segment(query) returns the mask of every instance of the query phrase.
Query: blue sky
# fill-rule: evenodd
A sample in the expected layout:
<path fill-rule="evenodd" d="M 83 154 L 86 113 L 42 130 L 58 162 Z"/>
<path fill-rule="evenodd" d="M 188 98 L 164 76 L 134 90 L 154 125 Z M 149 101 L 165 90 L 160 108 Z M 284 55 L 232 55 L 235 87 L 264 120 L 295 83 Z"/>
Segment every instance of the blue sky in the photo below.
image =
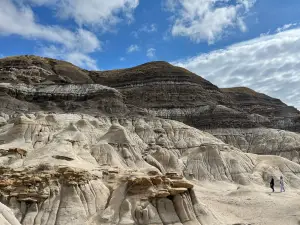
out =
<path fill-rule="evenodd" d="M 0 0 L 0 57 L 25 54 L 32 54 L 51 57 L 69 61 L 83 68 L 104 70 L 129 67 L 150 61 L 159 60 L 167 61 L 184 67 L 200 75 L 221 87 L 246 86 L 281 99 L 288 104 L 300 107 L 300 72 L 300 0 L 140 0 Z"/>

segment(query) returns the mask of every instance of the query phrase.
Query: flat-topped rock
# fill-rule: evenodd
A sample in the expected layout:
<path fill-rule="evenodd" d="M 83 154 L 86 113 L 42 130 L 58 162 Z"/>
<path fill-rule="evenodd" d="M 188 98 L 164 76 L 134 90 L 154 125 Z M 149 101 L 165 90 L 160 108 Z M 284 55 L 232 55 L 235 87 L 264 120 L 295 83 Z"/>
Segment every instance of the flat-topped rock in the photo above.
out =
<path fill-rule="evenodd" d="M 144 196 L 148 196 L 152 198 L 159 197 L 165 197 L 182 193 L 186 192 L 189 188 L 193 188 L 193 184 L 190 183 L 182 177 L 179 181 L 177 177 L 175 180 L 162 175 L 158 175 L 156 176 L 142 176 L 130 177 L 128 180 L 128 192 L 132 194 L 143 194 Z"/>

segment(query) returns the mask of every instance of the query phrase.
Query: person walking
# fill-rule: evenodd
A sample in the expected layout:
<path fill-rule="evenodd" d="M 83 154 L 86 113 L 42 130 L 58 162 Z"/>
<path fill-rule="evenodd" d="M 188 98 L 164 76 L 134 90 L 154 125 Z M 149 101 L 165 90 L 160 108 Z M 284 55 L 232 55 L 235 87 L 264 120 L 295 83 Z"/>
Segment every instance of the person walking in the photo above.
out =
<path fill-rule="evenodd" d="M 276 191 L 274 189 L 274 178 L 272 177 L 271 179 L 270 186 L 272 190 L 272 192 Z"/>
<path fill-rule="evenodd" d="M 284 182 L 283 177 L 284 176 L 280 176 L 280 192 L 285 192 Z"/>

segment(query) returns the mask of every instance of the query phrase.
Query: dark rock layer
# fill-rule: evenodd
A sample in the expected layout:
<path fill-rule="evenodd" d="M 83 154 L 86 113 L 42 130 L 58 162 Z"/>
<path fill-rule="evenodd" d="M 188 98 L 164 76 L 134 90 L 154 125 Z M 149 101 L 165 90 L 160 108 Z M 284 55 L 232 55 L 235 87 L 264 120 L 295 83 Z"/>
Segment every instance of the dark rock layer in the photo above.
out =
<path fill-rule="evenodd" d="M 99 113 L 119 114 L 127 111 L 127 107 L 124 103 L 122 94 L 118 90 L 97 84 L 47 84 L 49 85 L 41 84 L 30 85 L 20 84 L 0 83 L 0 101 L 1 99 L 0 107 L 2 111 L 10 113 L 15 111 L 20 112 L 36 111 L 69 112 L 82 112 L 94 114 Z"/>
<path fill-rule="evenodd" d="M 250 114 L 255 115 L 259 115 L 269 119 L 263 122 L 261 123 L 268 127 L 282 128 L 293 131 L 300 131 L 299 112 L 296 108 L 289 106 L 285 104 L 279 99 L 273 98 L 262 93 L 259 93 L 245 87 L 237 87 L 235 88 L 227 88 L 221 89 L 224 93 L 230 96 L 234 103 L 233 105 L 229 105 L 229 107 L 238 108 Z"/>
<path fill-rule="evenodd" d="M 0 59 L 0 82 L 5 83 L 18 84 L 9 86 L 5 84 L 0 86 L 1 100 L 0 108 L 6 111 L 18 111 L 22 108 L 31 111 L 41 110 L 50 111 L 77 111 L 97 114 L 99 111 L 112 114 L 121 114 L 129 110 L 136 112 L 177 120 L 201 129 L 224 128 L 234 128 L 269 127 L 300 131 L 300 119 L 298 110 L 283 103 L 279 100 L 246 88 L 235 88 L 221 89 L 199 76 L 183 68 L 173 66 L 165 62 L 153 62 L 127 69 L 104 71 L 91 71 L 83 70 L 67 62 L 34 56 L 18 56 Z M 26 84 L 30 86 L 20 88 L 19 84 Z"/>

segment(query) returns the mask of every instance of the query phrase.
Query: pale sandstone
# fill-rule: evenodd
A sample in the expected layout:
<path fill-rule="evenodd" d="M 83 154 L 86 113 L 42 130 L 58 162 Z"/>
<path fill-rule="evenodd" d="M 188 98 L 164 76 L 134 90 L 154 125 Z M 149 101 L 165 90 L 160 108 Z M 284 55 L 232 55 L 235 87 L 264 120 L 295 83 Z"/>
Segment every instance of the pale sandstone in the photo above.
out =
<path fill-rule="evenodd" d="M 0 184 L 1 202 L 10 207 L 14 214 L 4 214 L 10 216 L 7 224 L 15 225 L 17 220 L 20 224 L 33 225 L 84 224 L 88 225 L 111 224 L 139 224 L 216 225 L 226 224 L 219 210 L 204 203 L 197 193 L 203 182 L 222 182 L 227 185 L 238 184 L 247 187 L 259 186 L 263 188 L 267 186 L 271 176 L 277 178 L 281 175 L 285 176 L 286 188 L 296 190 L 300 184 L 300 165 L 278 156 L 262 156 L 245 152 L 231 145 L 226 144 L 211 134 L 185 125 L 179 122 L 154 118 L 150 120 L 143 117 L 117 117 L 111 118 L 104 116 L 98 118 L 86 115 L 37 113 L 17 116 L 6 125 L 0 128 L 1 152 L 1 180 Z M 236 194 L 231 194 L 229 198 L 233 198 Z"/>

